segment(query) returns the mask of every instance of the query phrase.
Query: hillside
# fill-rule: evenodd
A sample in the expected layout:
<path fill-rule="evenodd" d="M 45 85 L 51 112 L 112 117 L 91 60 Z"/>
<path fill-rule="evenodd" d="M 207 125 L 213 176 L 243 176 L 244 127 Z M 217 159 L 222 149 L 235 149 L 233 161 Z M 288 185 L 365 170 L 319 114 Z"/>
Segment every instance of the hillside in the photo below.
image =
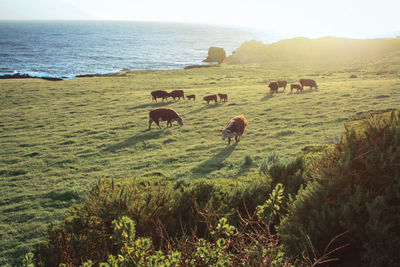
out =
<path fill-rule="evenodd" d="M 400 78 L 399 57 L 392 56 L 389 62 L 380 58 L 368 62 L 360 61 L 343 64 L 333 64 L 322 61 L 310 63 L 277 62 L 268 64 L 246 65 L 223 65 L 214 68 L 164 71 L 126 71 L 114 76 L 75 79 L 55 82 L 36 79 L 10 80 L 0 80 L 0 146 L 0 223 L 0 264 L 11 262 L 25 253 L 40 239 L 50 223 L 59 221 L 63 216 L 64 210 L 73 204 L 85 200 L 90 187 L 102 178 L 133 178 L 156 172 L 161 173 L 169 177 L 188 181 L 200 178 L 236 178 L 258 170 L 274 159 L 284 162 L 292 159 L 304 146 L 335 143 L 343 132 L 343 124 L 351 117 L 370 110 L 399 108 L 400 99 Z M 160 130 L 154 127 L 151 131 L 146 131 L 149 111 L 158 107 L 170 107 L 183 116 L 184 126 L 180 128 L 175 122 L 171 128 Z M 221 138 L 219 131 L 232 117 L 241 114 L 246 117 L 249 124 L 240 143 L 228 146 Z M 270 95 L 267 87 L 269 80 L 286 79 L 289 83 L 296 82 L 301 78 L 314 78 L 318 84 L 318 90 L 306 89 L 299 93 L 281 89 L 278 94 Z M 182 89 L 188 94 L 196 94 L 196 101 L 183 100 L 160 102 L 151 102 L 150 91 L 158 89 L 168 90 Z M 201 98 L 213 93 L 228 93 L 228 102 L 207 105 Z"/>
<path fill-rule="evenodd" d="M 283 61 L 296 60 L 294 61 L 311 60 L 338 61 L 349 61 L 358 59 L 375 58 L 394 53 L 400 53 L 400 38 L 392 39 L 350 39 L 344 38 L 326 37 L 315 39 L 310 39 L 302 37 L 284 40 L 269 44 L 265 44 L 259 41 L 250 41 L 244 43 L 225 60 L 226 63 L 236 64 L 241 63 L 256 63 L 276 61 Z"/>

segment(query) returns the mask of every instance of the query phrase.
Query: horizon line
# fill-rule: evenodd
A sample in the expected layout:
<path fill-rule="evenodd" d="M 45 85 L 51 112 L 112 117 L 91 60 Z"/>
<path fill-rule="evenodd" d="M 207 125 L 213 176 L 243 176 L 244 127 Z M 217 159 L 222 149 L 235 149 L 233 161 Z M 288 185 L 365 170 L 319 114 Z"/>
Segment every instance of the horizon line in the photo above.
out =
<path fill-rule="evenodd" d="M 207 22 L 193 22 L 173 21 L 151 20 L 141 20 L 119 19 L 84 19 L 86 18 L 78 19 L 35 19 L 37 18 L 25 19 L 21 18 L 15 19 L 6 19 L 0 18 L 0 22 L 122 22 L 141 23 L 164 24 L 194 25 L 205 26 L 209 26 L 225 28 L 232 28 L 249 30 L 260 31 L 264 31 L 274 33 L 279 33 L 275 30 L 271 29 L 252 26 L 246 26 L 235 24 L 205 23 Z M 314 39 L 325 38 L 330 37 L 334 38 L 355 39 L 395 39 L 400 38 L 400 30 L 377 34 L 372 36 L 357 37 L 353 36 L 352 37 L 346 36 L 335 36 L 328 34 L 311 37 L 306 34 L 297 34 L 285 32 L 280 33 L 284 36 L 285 35 L 288 37 L 280 38 L 279 40 L 298 38 L 305 37 L 303 38 Z"/>

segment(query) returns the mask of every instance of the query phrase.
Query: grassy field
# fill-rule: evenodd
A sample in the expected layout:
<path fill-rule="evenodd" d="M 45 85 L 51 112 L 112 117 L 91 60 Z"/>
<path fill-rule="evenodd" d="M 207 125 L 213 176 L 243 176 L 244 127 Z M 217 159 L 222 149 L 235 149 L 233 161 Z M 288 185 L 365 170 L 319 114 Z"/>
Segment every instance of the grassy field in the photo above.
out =
<path fill-rule="evenodd" d="M 34 243 L 43 236 L 49 224 L 60 219 L 65 208 L 84 198 L 87 191 L 99 178 L 137 177 L 152 172 L 160 172 L 168 176 L 189 180 L 198 178 L 237 177 L 252 171 L 257 171 L 268 156 L 278 154 L 283 161 L 292 159 L 303 147 L 315 144 L 335 143 L 340 138 L 345 121 L 361 112 L 379 109 L 399 108 L 400 98 L 400 70 L 397 64 L 387 64 L 380 59 L 369 62 L 363 61 L 349 63 L 291 62 L 260 65 L 224 65 L 220 67 L 183 70 L 125 72 L 107 77 L 85 78 L 54 82 L 37 79 L 0 80 L 0 145 L 0 264 L 29 251 Z M 173 127 L 160 130 L 154 125 L 152 131 L 146 131 L 149 111 L 158 107 L 174 108 L 184 118 L 184 127 L 179 127 L 175 122 Z M 243 114 L 247 118 L 248 126 L 240 143 L 228 146 L 226 141 L 222 141 L 218 131 L 234 116 Z M 298 93 L 280 89 L 278 94 L 270 95 L 267 86 L 270 80 L 285 79 L 290 83 L 297 83 L 300 78 L 311 78 L 317 81 L 319 88 Z M 167 90 L 182 89 L 188 94 L 196 94 L 196 101 L 182 100 L 153 103 L 149 92 L 158 89 Z M 207 104 L 201 97 L 215 93 L 228 93 L 228 103 Z"/>

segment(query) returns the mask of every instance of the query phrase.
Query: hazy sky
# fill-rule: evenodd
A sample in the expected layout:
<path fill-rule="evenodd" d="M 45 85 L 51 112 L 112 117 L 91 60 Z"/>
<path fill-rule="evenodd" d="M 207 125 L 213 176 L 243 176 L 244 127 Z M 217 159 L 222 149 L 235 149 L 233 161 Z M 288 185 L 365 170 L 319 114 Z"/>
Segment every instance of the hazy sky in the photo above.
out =
<path fill-rule="evenodd" d="M 213 24 L 235 25 L 264 28 L 284 33 L 312 37 L 324 36 L 328 35 L 342 37 L 376 37 L 400 32 L 400 0 L 287 0 L 0 0 L 0 19 L 5 20 L 13 19 L 76 20 L 119 20 L 189 22 Z"/>

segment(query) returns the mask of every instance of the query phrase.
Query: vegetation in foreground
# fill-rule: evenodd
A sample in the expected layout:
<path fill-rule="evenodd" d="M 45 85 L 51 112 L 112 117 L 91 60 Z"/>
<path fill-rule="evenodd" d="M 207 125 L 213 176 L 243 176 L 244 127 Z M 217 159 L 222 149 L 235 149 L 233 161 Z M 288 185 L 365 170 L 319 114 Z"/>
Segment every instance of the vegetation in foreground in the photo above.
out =
<path fill-rule="evenodd" d="M 0 156 L 0 234 L 0 264 L 10 262 L 26 253 L 41 239 L 49 224 L 59 222 L 66 208 L 85 199 L 91 186 L 103 178 L 116 178 L 141 177 L 155 171 L 185 182 L 200 178 L 235 178 L 260 169 L 265 169 L 268 158 L 278 154 L 282 162 L 289 162 L 302 147 L 314 144 L 334 144 L 340 138 L 344 122 L 359 113 L 377 109 L 391 109 L 398 106 L 400 94 L 398 55 L 394 54 L 377 59 L 347 62 L 273 62 L 262 65 L 223 65 L 214 68 L 162 71 L 123 72 L 115 76 L 76 79 L 57 82 L 38 80 L 0 80 L 1 111 L 0 134 L 1 145 Z M 208 105 L 202 101 L 169 101 L 158 103 L 151 102 L 150 91 L 157 89 L 167 90 L 182 89 L 188 94 L 202 96 L 214 93 L 226 93 L 230 96 L 228 102 Z M 157 107 L 171 107 L 184 117 L 185 126 L 146 132 L 149 111 Z M 224 126 L 230 118 L 242 114 L 248 119 L 249 126 L 239 144 L 228 146 L 220 140 L 218 130 Z M 301 78 L 314 78 L 320 89 L 293 93 L 286 91 L 270 96 L 267 86 L 270 80 L 284 79 L 291 83 L 297 82 Z"/>
<path fill-rule="evenodd" d="M 40 266 L 57 266 L 61 263 L 71 266 L 87 265 L 108 262 L 112 266 L 286 266 L 296 265 L 315 266 L 325 263 L 336 263 L 340 266 L 396 266 L 400 260 L 397 245 L 400 240 L 399 224 L 400 218 L 400 111 L 393 111 L 348 126 L 340 142 L 333 146 L 304 151 L 291 163 L 274 165 L 265 173 L 253 174 L 237 179 L 196 180 L 188 183 L 160 176 L 121 180 L 103 179 L 92 190 L 86 203 L 71 206 L 68 210 L 62 223 L 51 227 L 48 232 L 45 240 L 36 247 L 36 263 Z"/>

